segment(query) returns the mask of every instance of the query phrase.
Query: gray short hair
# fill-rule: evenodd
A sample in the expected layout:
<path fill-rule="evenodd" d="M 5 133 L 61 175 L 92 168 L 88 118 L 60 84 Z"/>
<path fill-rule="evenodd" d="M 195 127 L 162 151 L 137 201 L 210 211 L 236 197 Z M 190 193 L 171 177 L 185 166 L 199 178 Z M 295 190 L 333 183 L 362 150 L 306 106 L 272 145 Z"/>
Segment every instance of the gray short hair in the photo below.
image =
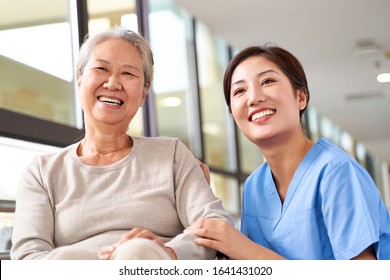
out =
<path fill-rule="evenodd" d="M 77 78 L 82 74 L 88 61 L 95 46 L 109 39 L 119 38 L 125 40 L 130 43 L 138 49 L 140 53 L 143 60 L 144 66 L 144 86 L 148 88 L 150 87 L 153 81 L 153 77 L 154 69 L 153 70 L 154 62 L 153 55 L 149 45 L 145 38 L 138 34 L 124 27 L 118 26 L 111 30 L 104 31 L 96 35 L 91 37 L 87 36 L 86 37 L 80 49 L 78 63 L 77 62 L 76 72 Z"/>

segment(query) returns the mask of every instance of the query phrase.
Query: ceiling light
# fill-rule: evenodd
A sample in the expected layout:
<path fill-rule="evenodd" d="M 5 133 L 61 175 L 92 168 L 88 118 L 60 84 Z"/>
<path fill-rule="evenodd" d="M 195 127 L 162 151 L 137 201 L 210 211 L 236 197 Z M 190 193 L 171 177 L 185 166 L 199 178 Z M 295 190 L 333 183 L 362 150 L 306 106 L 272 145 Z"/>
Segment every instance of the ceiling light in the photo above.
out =
<path fill-rule="evenodd" d="M 382 73 L 377 76 L 377 81 L 381 83 L 385 83 L 390 82 L 390 73 Z"/>
<path fill-rule="evenodd" d="M 219 137 L 221 135 L 222 131 L 221 126 L 217 123 L 209 122 L 211 123 L 204 123 L 202 129 L 202 130 L 204 133 L 214 137 Z"/>
<path fill-rule="evenodd" d="M 178 97 L 167 97 L 162 99 L 162 106 L 167 107 L 176 107 L 180 106 L 182 102 L 180 98 Z"/>
<path fill-rule="evenodd" d="M 371 39 L 359 39 L 361 40 L 357 40 L 355 47 L 354 46 L 355 55 L 361 56 L 364 55 L 377 54 L 380 50 L 380 48 L 378 44 L 374 41 Z"/>

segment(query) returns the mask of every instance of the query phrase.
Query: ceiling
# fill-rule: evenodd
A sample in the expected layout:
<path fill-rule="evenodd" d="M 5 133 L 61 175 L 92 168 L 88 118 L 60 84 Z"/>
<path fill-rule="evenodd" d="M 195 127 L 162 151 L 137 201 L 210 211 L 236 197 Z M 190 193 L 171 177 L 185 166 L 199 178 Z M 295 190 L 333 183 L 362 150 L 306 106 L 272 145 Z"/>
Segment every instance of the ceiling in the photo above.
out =
<path fill-rule="evenodd" d="M 240 49 L 250 45 L 271 42 L 278 44 L 295 54 L 304 66 L 308 79 L 311 96 L 310 105 L 315 108 L 320 115 L 324 116 L 365 146 L 368 151 L 382 161 L 390 162 L 390 83 L 378 83 L 375 78 L 379 72 L 390 72 L 390 0 L 289 0 L 243 0 L 237 1 L 215 0 L 176 0 L 177 4 L 185 8 L 197 19 L 208 25 L 213 32 L 223 38 L 234 47 Z"/>

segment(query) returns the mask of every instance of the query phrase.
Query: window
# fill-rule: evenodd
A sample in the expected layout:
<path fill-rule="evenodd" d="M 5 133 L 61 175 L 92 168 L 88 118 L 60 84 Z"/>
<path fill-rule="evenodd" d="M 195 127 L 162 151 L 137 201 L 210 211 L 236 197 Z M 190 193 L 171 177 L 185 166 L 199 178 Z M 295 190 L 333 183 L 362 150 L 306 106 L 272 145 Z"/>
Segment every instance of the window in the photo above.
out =
<path fill-rule="evenodd" d="M 66 0 L 53 1 L 47 0 L 30 1 L 26 0 L 20 0 L 16 2 L 11 0 L 3 0 L 0 12 L 0 66 L 2 70 L 0 78 L 0 134 L 1 138 L 0 145 L 1 154 L 0 165 L 4 167 L 8 174 L 19 174 L 36 151 L 35 147 L 30 150 L 20 141 L 12 140 L 17 139 L 46 144 L 40 151 L 49 151 L 54 146 L 64 146 L 74 142 L 82 135 L 82 124 L 80 110 L 77 106 L 73 87 L 73 48 L 74 36 L 78 31 L 72 30 L 70 6 Z M 1 181 L 1 199 L 14 197 L 5 193 L 3 189 L 12 189 L 15 193 L 17 176 Z M 9 161 L 10 157 L 18 158 L 18 164 L 13 165 Z M 3 156 L 10 153 L 10 156 Z"/>
<path fill-rule="evenodd" d="M 193 45 L 187 38 L 192 38 L 187 34 L 191 32 L 192 25 L 191 18 L 183 11 L 176 6 L 174 1 L 169 0 L 167 1 L 149 1 L 149 27 L 151 47 L 154 55 L 155 65 L 155 73 L 153 86 L 154 102 L 156 113 L 157 134 L 162 136 L 177 137 L 195 154 L 200 155 L 199 137 L 196 134 L 199 129 L 197 113 L 196 90 L 190 84 L 190 79 L 195 80 L 197 76 L 189 76 L 194 73 L 189 69 L 189 65 L 194 68 L 194 61 L 191 60 Z"/>
<path fill-rule="evenodd" d="M 237 166 L 235 141 L 233 120 L 229 115 L 228 109 L 225 103 L 222 84 L 223 84 L 223 74 L 228 62 L 229 57 L 227 44 L 220 38 L 213 35 L 207 27 L 202 22 L 197 22 L 195 35 L 196 40 L 197 58 L 199 77 L 199 86 L 201 110 L 202 127 L 202 131 L 204 142 L 205 161 L 212 167 L 221 168 L 228 171 L 237 172 Z"/>
<path fill-rule="evenodd" d="M 27 117 L 31 123 L 35 119 L 46 121 L 74 128 L 82 128 L 80 113 L 76 106 L 75 95 L 73 89 L 73 71 L 72 32 L 67 0 L 53 1 L 45 0 L 33 1 L 21 0 L 16 3 L 10 0 L 6 0 L 6 8 L 0 10 L 0 58 L 0 67 L 8 71 L 2 71 L 0 78 L 0 107 L 3 114 L 10 112 Z M 34 132 L 30 131 L 28 126 L 23 127 L 23 123 L 18 123 L 19 129 L 18 138 L 33 138 Z M 4 125 L 0 129 L 12 135 L 13 131 L 8 131 Z M 44 5 L 45 9 L 41 9 Z"/>
<path fill-rule="evenodd" d="M 81 111 L 78 107 L 74 92 L 73 69 L 73 47 L 77 37 L 77 30 L 72 29 L 71 18 L 71 8 L 67 0 L 38 0 L 34 1 L 22 0 L 2 0 L 0 14 L 0 121 L 0 166 L 3 175 L 0 184 L 0 225 L 2 250 L 8 250 L 10 245 L 9 238 L 13 220 L 14 202 L 20 177 L 26 166 L 35 155 L 50 152 L 74 142 L 82 135 Z"/>

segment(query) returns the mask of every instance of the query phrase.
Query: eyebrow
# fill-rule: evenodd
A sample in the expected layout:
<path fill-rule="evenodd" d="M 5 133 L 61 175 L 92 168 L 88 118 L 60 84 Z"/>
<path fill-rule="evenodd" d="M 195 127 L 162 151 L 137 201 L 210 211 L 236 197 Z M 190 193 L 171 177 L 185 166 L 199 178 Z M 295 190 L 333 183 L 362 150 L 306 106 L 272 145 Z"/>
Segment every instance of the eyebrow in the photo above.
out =
<path fill-rule="evenodd" d="M 122 66 L 122 67 L 134 69 L 139 70 L 139 68 L 129 64 L 124 64 L 120 66 Z M 99 62 L 110 65 L 111 63 L 108 61 L 104 59 L 96 59 L 97 62 Z"/>
<path fill-rule="evenodd" d="M 271 69 L 270 69 L 263 71 L 257 74 L 256 77 L 257 78 L 259 78 L 264 75 L 271 72 L 272 73 L 278 74 L 275 70 Z M 237 84 L 244 82 L 243 78 L 242 80 L 239 80 L 232 83 L 231 86 L 232 87 Z"/>

